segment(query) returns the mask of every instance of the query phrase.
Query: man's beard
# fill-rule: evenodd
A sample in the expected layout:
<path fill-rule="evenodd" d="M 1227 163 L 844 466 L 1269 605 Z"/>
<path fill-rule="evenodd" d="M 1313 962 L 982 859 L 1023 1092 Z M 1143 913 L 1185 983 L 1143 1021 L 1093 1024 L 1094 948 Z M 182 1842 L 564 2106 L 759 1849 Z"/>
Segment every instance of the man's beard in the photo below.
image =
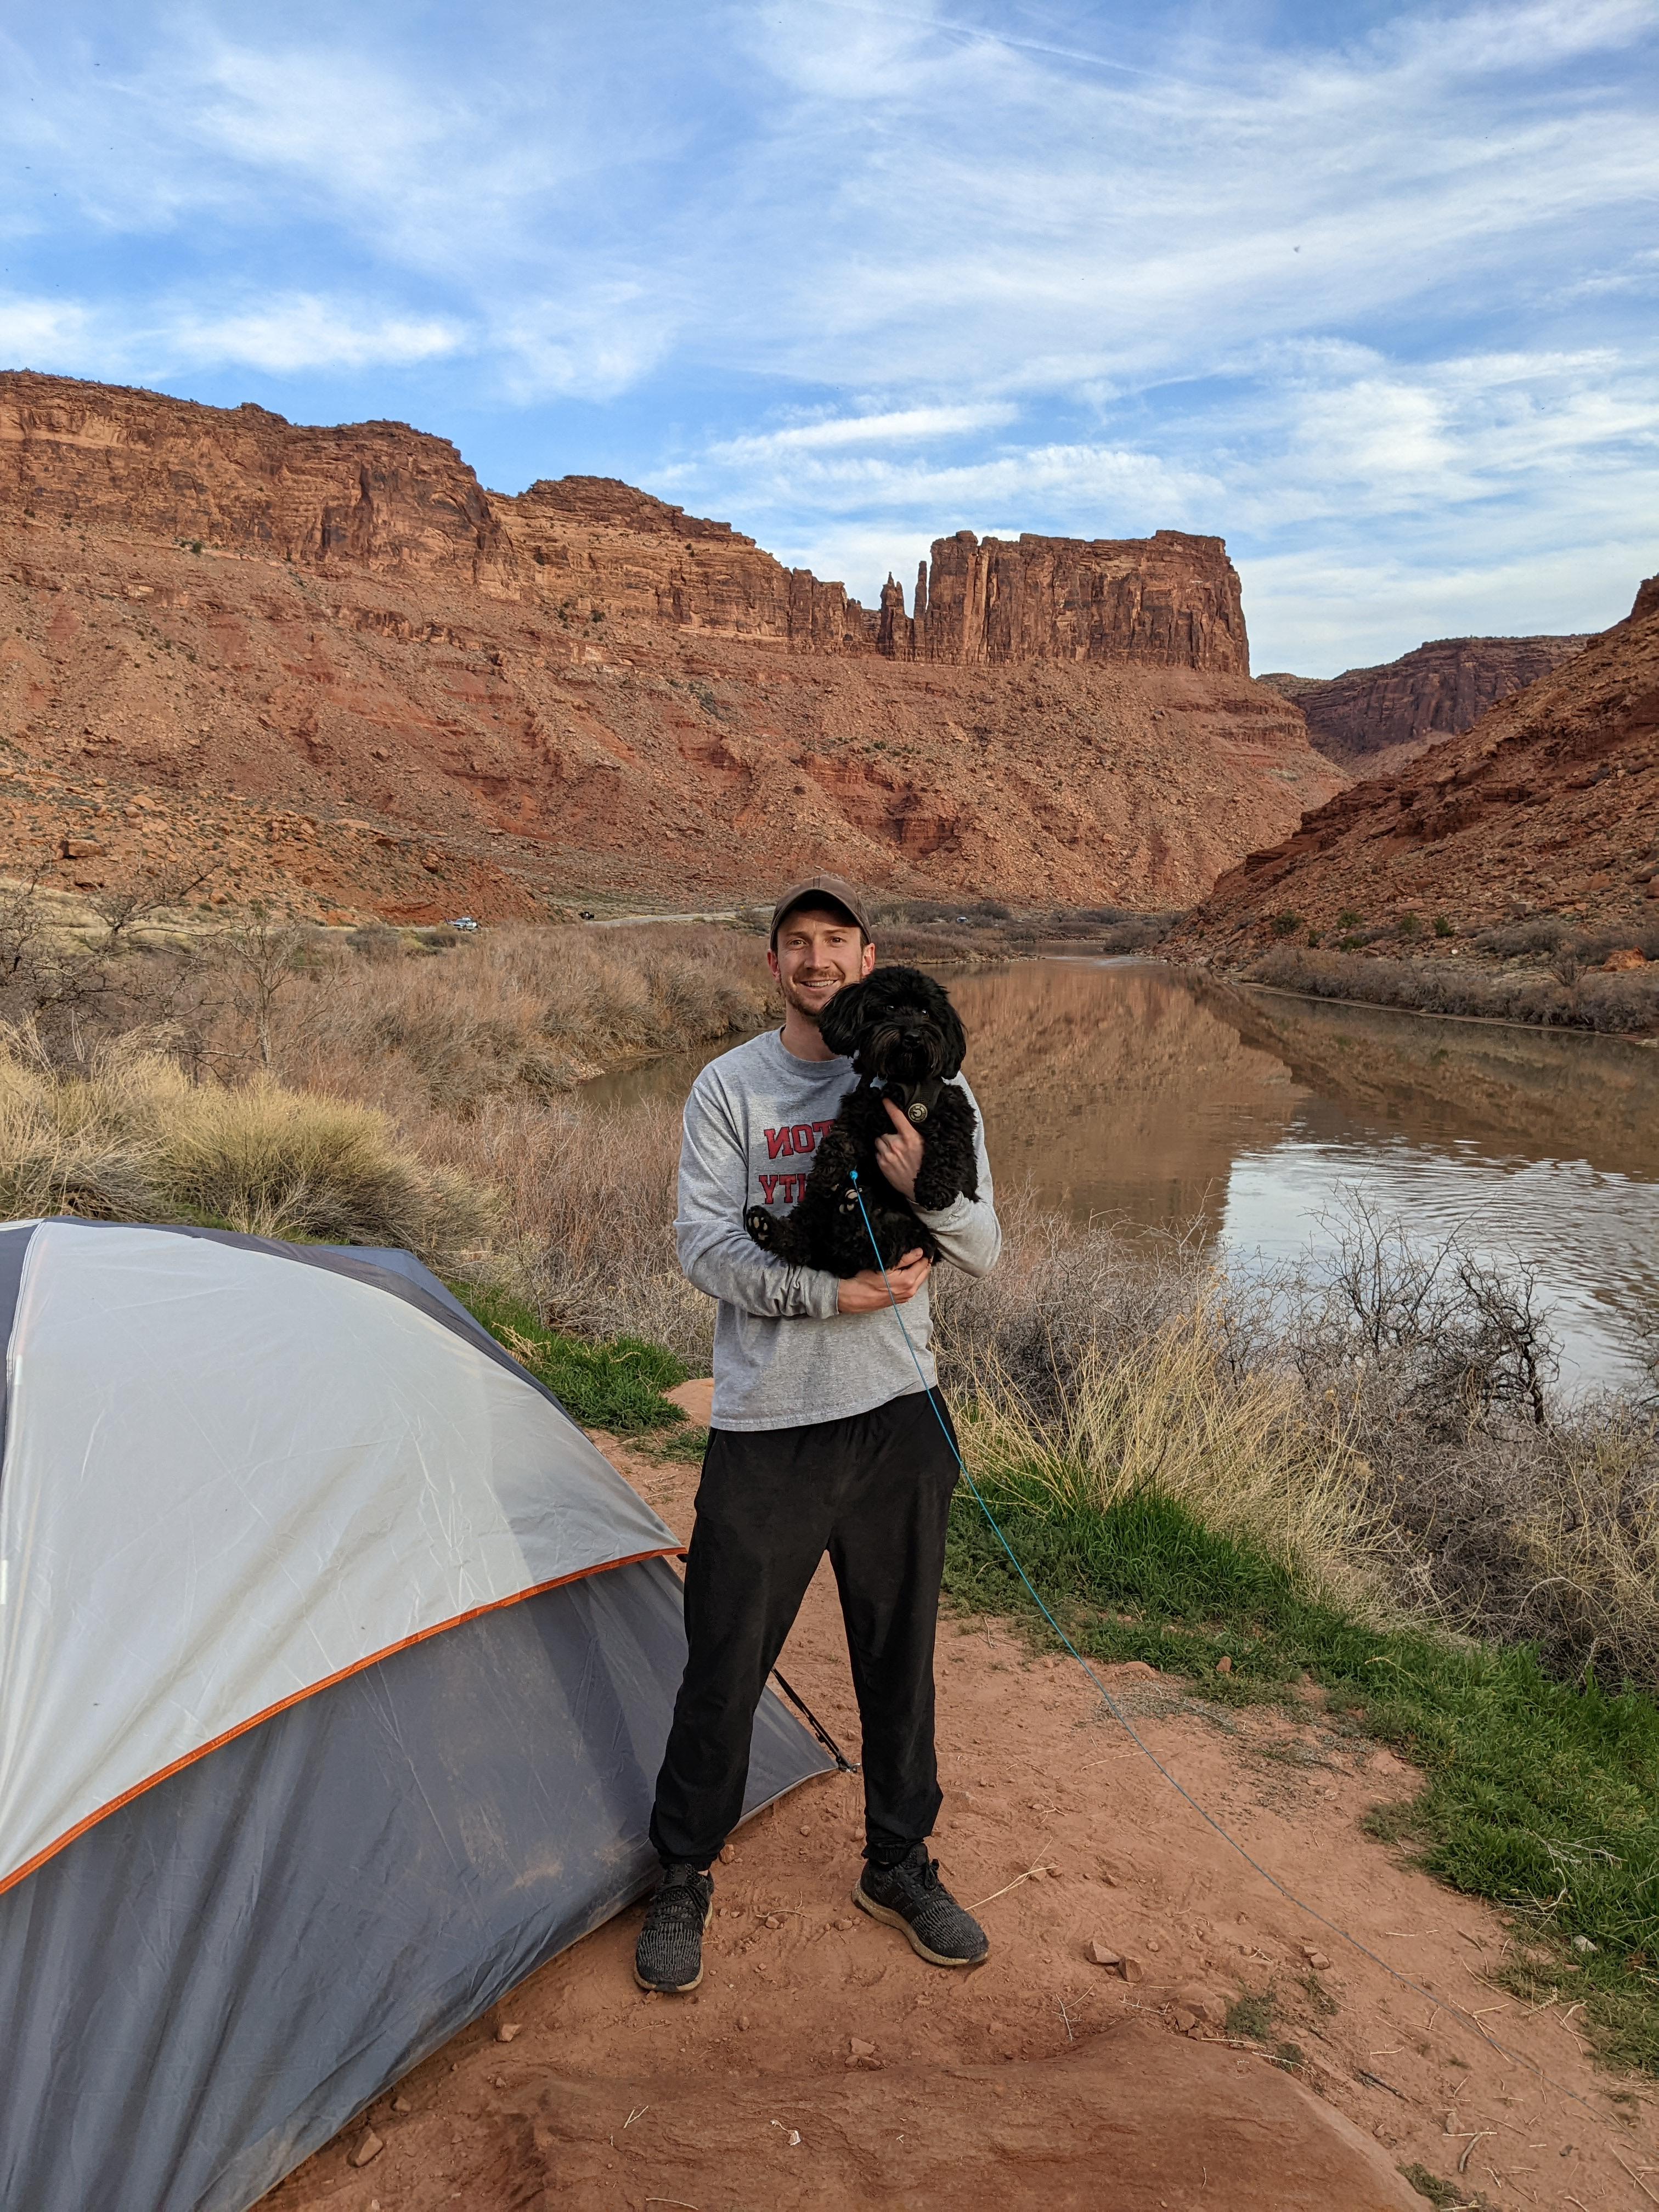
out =
<path fill-rule="evenodd" d="M 836 992 L 844 987 L 849 978 L 842 977 L 835 980 L 835 988 L 823 996 L 820 1003 L 814 1003 L 806 998 L 798 982 L 780 978 L 781 992 L 787 1006 L 811 1026 L 818 1027 L 823 1011 L 830 1002 Z"/>

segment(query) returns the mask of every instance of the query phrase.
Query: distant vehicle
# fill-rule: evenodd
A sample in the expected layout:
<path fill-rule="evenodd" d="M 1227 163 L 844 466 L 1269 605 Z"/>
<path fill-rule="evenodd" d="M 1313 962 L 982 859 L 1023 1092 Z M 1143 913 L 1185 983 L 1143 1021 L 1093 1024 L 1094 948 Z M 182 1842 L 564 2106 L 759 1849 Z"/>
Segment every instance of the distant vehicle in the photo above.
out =
<path fill-rule="evenodd" d="M 477 932 L 480 927 L 478 921 L 469 915 L 463 915 L 447 920 L 443 926 L 464 932 Z"/>
<path fill-rule="evenodd" d="M 586 909 L 580 909 L 579 917 L 585 921 L 593 921 L 596 917 L 594 910 Z"/>

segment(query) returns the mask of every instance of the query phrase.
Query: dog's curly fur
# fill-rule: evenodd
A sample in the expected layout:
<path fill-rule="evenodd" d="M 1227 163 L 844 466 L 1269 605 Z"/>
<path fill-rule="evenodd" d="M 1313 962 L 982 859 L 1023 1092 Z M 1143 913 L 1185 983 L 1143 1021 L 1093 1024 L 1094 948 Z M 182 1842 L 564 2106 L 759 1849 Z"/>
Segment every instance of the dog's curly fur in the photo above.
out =
<path fill-rule="evenodd" d="M 830 1051 L 850 1057 L 858 1078 L 818 1146 L 799 1202 L 787 1214 L 754 1205 L 744 1212 L 744 1225 L 757 1245 L 790 1261 L 848 1278 L 872 1264 L 871 1237 L 853 1188 L 854 1170 L 884 1267 L 918 1248 L 936 1261 L 940 1249 L 909 1203 L 886 1182 L 878 1164 L 875 1140 L 892 1129 L 884 1101 L 891 1098 L 921 1131 L 925 1152 L 915 1188 L 915 1207 L 928 1212 L 945 1210 L 960 1195 L 976 1197 L 975 1115 L 968 1097 L 954 1081 L 967 1049 L 963 1026 L 944 988 L 919 970 L 891 966 L 840 989 L 823 1012 L 820 1031 Z"/>

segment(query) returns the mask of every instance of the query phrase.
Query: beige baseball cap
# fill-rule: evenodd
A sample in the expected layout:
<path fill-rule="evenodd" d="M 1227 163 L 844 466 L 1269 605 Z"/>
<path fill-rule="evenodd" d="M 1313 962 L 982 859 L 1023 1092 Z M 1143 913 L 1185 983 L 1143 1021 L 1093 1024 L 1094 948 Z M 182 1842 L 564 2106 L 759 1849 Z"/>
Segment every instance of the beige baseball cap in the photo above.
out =
<path fill-rule="evenodd" d="M 874 935 L 862 895 L 844 878 L 834 874 L 820 874 L 790 887 L 780 898 L 772 915 L 769 940 L 775 948 L 779 930 L 787 915 L 798 908 L 818 906 L 842 908 L 869 939 Z"/>

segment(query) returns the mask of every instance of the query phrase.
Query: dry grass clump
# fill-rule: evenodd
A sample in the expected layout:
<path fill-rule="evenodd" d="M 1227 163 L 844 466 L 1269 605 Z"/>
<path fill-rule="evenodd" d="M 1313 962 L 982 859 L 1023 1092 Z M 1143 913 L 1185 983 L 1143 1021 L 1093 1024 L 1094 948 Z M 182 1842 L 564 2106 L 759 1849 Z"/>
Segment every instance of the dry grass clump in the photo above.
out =
<path fill-rule="evenodd" d="M 1222 1287 L 1218 1282 L 1188 1311 L 1173 1315 L 1139 1341 L 1111 1353 L 1091 1344 L 1073 1366 L 1066 1396 L 1054 1412 L 1039 1416 L 993 1362 L 975 1373 L 965 1433 L 975 1473 L 1019 1480 L 1024 1501 L 1045 1493 L 1061 1510 L 1100 1514 L 1149 1492 L 1181 1506 L 1210 1531 L 1243 1541 L 1291 1574 L 1305 1589 L 1362 1619 L 1377 1614 L 1383 1586 L 1380 1564 L 1387 1534 L 1368 1498 L 1365 1478 L 1343 1423 L 1315 1416 L 1293 1376 L 1234 1368 Z"/>
<path fill-rule="evenodd" d="M 379 946 L 305 968 L 271 1014 L 271 1063 L 289 1081 L 373 1098 L 398 1109 L 419 1103 L 465 1116 L 489 1099 L 513 1094 L 545 1099 L 620 1061 L 751 1033 L 768 1020 L 771 1003 L 763 942 L 714 927 L 641 927 L 599 931 L 573 927 L 501 928 L 437 951 L 385 957 Z"/>
<path fill-rule="evenodd" d="M 1506 1644 L 1533 1643 L 1556 1672 L 1659 1685 L 1659 1401 L 1562 1399 L 1547 1320 L 1526 1269 L 1481 1261 L 1456 1241 L 1427 1251 L 1358 1204 L 1333 1223 L 1328 1254 L 1268 1281 L 1227 1280 L 1194 1240 L 1132 1238 L 1097 1224 L 1080 1230 L 1018 1198 L 1005 1210 L 1004 1261 L 981 1283 L 945 1274 L 936 1297 L 941 1379 L 954 1401 L 973 1411 L 963 1429 L 978 1468 L 996 1478 L 1023 1469 L 1058 1511 L 1108 1508 L 1143 1490 L 1171 1498 L 1217 1533 L 1246 1540 L 1310 1588 L 1363 1613 L 1387 1605 Z"/>
<path fill-rule="evenodd" d="M 467 1121 L 432 1115 L 415 1132 L 425 1157 L 500 1192 L 501 1207 L 489 1252 L 470 1270 L 529 1304 L 544 1324 L 590 1337 L 637 1336 L 663 1345 L 704 1374 L 712 1354 L 714 1304 L 689 1285 L 679 1270 L 673 1228 L 680 1131 L 679 1112 L 669 1103 L 643 1104 L 624 1112 L 601 1114 L 580 1100 L 531 1101 L 509 1097 L 492 1100 Z"/>
<path fill-rule="evenodd" d="M 10 1218 L 63 1213 L 138 1221 L 198 1220 L 263 1235 L 401 1245 L 436 1258 L 478 1243 L 489 1230 L 491 1199 L 458 1173 L 425 1166 L 401 1146 L 388 1118 L 371 1109 L 319 1095 L 290 1093 L 264 1078 L 240 1090 L 193 1082 L 175 1060 L 133 1040 L 100 1047 L 82 1066 L 54 1066 L 25 1031 L 0 1035 L 0 1202 Z"/>

